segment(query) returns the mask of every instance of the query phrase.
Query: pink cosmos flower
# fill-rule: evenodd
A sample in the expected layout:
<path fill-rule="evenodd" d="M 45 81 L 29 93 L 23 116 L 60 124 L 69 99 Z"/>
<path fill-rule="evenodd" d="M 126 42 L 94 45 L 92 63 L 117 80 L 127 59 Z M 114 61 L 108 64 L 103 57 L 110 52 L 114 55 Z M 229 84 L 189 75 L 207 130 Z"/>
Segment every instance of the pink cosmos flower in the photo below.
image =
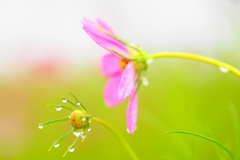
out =
<path fill-rule="evenodd" d="M 139 56 L 145 54 L 140 50 L 127 44 L 115 36 L 114 32 L 105 24 L 102 20 L 98 19 L 94 22 L 88 19 L 84 18 L 82 22 L 83 24 L 83 28 L 92 39 L 99 45 L 106 49 L 109 53 L 103 56 L 102 61 L 102 72 L 104 76 L 108 77 L 108 80 L 104 90 L 104 97 L 106 105 L 110 107 L 114 107 L 129 96 L 130 96 L 130 99 L 127 110 L 127 129 L 129 133 L 133 134 L 136 128 L 136 124 L 138 115 L 138 100 L 137 96 L 136 91 L 140 82 L 138 78 L 142 71 L 146 69 L 146 67 L 142 67 L 146 64 L 137 60 Z"/>

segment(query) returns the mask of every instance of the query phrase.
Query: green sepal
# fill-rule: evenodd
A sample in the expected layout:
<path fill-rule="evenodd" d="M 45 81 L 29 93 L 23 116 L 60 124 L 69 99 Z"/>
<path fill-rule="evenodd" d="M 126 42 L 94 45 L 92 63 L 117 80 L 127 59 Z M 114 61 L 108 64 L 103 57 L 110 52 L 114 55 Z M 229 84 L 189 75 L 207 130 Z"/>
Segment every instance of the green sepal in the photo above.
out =
<path fill-rule="evenodd" d="M 70 118 L 68 117 L 64 117 L 66 118 L 62 118 L 49 121 L 41 123 L 39 123 L 39 127 L 40 126 L 53 123 L 57 122 L 70 120 Z"/>

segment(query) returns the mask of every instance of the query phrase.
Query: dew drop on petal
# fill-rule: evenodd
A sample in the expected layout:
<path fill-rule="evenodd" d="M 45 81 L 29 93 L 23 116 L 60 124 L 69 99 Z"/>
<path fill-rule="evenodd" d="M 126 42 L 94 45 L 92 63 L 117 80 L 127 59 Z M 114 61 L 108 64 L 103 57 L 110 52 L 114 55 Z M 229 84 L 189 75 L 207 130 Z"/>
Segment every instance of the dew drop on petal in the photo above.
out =
<path fill-rule="evenodd" d="M 60 144 L 55 144 L 54 146 L 55 148 L 59 147 Z"/>
<path fill-rule="evenodd" d="M 225 73 L 229 71 L 228 69 L 223 67 L 219 66 L 220 71 L 224 72 Z"/>
<path fill-rule="evenodd" d="M 67 99 L 62 99 L 62 102 L 65 103 L 67 102 Z"/>
<path fill-rule="evenodd" d="M 85 121 L 86 121 L 86 117 L 84 117 L 80 120 Z"/>
<path fill-rule="evenodd" d="M 151 59 L 149 59 L 147 60 L 147 64 L 151 64 L 153 61 L 152 57 Z"/>
<path fill-rule="evenodd" d="M 123 93 L 119 93 L 118 98 L 121 99 L 122 99 Z"/>
<path fill-rule="evenodd" d="M 88 128 L 88 132 L 91 131 L 91 128 Z"/>
<path fill-rule="evenodd" d="M 71 148 L 70 150 L 69 148 L 69 152 L 74 152 L 75 148 Z"/>
<path fill-rule="evenodd" d="M 78 137 L 83 133 L 81 132 L 73 132 L 73 134 L 77 137 Z"/>
<path fill-rule="evenodd" d="M 39 129 L 43 129 L 43 126 L 38 126 Z"/>
<path fill-rule="evenodd" d="M 62 107 L 56 107 L 56 111 L 61 111 L 62 109 Z"/>

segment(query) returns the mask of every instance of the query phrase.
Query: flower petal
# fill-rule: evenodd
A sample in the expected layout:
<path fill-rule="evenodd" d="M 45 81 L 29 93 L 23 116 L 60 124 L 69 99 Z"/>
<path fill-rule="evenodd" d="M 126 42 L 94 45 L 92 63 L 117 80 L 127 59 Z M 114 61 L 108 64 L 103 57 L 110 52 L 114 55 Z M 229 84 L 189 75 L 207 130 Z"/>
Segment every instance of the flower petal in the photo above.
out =
<path fill-rule="evenodd" d="M 110 53 L 111 54 L 104 55 L 102 58 L 102 72 L 104 76 L 112 76 L 116 74 L 121 74 L 121 69 L 120 62 L 119 58 L 114 55 Z"/>
<path fill-rule="evenodd" d="M 121 74 L 114 76 L 109 78 L 109 79 L 105 87 L 104 92 L 104 98 L 105 102 L 108 107 L 113 107 L 117 105 L 122 101 L 124 101 L 118 98 L 118 86 L 121 78 Z"/>
<path fill-rule="evenodd" d="M 86 32 L 96 43 L 104 48 L 110 52 L 118 56 L 117 54 L 107 49 L 108 48 L 109 48 L 121 54 L 126 57 L 130 57 L 128 53 L 128 50 L 126 46 L 117 40 L 108 35 L 96 28 L 97 27 L 98 27 L 104 30 L 105 30 L 106 28 L 107 32 L 112 32 L 108 26 L 102 21 L 100 20 L 96 21 L 99 23 L 96 23 L 88 19 L 84 18 L 82 22 L 83 24 L 83 28 Z"/>
<path fill-rule="evenodd" d="M 136 129 L 136 125 L 138 117 L 138 96 L 135 94 L 133 94 L 130 99 L 127 110 L 127 129 L 128 133 L 133 134 Z"/>
<path fill-rule="evenodd" d="M 106 31 L 111 34 L 114 35 L 115 35 L 111 28 L 103 21 L 102 20 L 98 18 L 97 21 L 97 22 L 100 26 L 100 28 L 104 30 L 105 31 Z"/>
<path fill-rule="evenodd" d="M 120 83 L 119 82 L 118 95 L 119 99 L 123 99 L 123 100 L 128 97 L 128 96 L 132 94 L 135 84 L 136 80 L 136 71 L 134 66 L 134 62 L 129 62 L 123 72 L 122 75 Z"/>

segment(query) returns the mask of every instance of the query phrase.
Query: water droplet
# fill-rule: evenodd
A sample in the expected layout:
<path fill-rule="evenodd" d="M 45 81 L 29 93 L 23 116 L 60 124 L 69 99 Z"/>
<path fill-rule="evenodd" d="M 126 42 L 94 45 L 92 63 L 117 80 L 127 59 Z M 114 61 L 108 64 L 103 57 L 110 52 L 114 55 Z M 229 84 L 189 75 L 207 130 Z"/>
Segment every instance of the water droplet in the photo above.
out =
<path fill-rule="evenodd" d="M 83 133 L 81 132 L 73 132 L 73 134 L 77 137 L 78 137 Z"/>
<path fill-rule="evenodd" d="M 225 73 L 229 71 L 228 69 L 223 67 L 219 66 L 219 69 L 223 72 Z"/>
<path fill-rule="evenodd" d="M 54 146 L 55 148 L 59 147 L 60 144 L 55 144 Z"/>
<path fill-rule="evenodd" d="M 153 61 L 153 59 L 148 59 L 147 62 L 147 64 L 151 64 Z"/>
<path fill-rule="evenodd" d="M 79 102 L 77 102 L 76 105 L 81 105 L 81 103 Z"/>
<path fill-rule="evenodd" d="M 129 134 L 130 132 L 130 130 L 128 128 L 126 129 Z"/>
<path fill-rule="evenodd" d="M 39 129 L 43 129 L 43 126 L 38 126 Z"/>
<path fill-rule="evenodd" d="M 67 99 L 62 99 L 62 102 L 65 103 L 67 102 Z"/>
<path fill-rule="evenodd" d="M 71 118 L 71 116 L 67 116 L 70 118 Z"/>
<path fill-rule="evenodd" d="M 142 80 L 142 84 L 145 86 L 148 86 L 149 84 L 148 80 Z"/>
<path fill-rule="evenodd" d="M 71 148 L 70 150 L 69 148 L 69 152 L 74 152 L 75 148 Z"/>
<path fill-rule="evenodd" d="M 84 117 L 80 120 L 85 121 L 86 121 L 86 117 Z"/>
<path fill-rule="evenodd" d="M 81 138 L 84 140 L 87 136 L 86 135 L 82 135 Z"/>
<path fill-rule="evenodd" d="M 56 107 L 56 111 L 61 111 L 62 109 L 62 107 Z"/>
<path fill-rule="evenodd" d="M 88 128 L 88 132 L 91 131 L 91 128 Z"/>

